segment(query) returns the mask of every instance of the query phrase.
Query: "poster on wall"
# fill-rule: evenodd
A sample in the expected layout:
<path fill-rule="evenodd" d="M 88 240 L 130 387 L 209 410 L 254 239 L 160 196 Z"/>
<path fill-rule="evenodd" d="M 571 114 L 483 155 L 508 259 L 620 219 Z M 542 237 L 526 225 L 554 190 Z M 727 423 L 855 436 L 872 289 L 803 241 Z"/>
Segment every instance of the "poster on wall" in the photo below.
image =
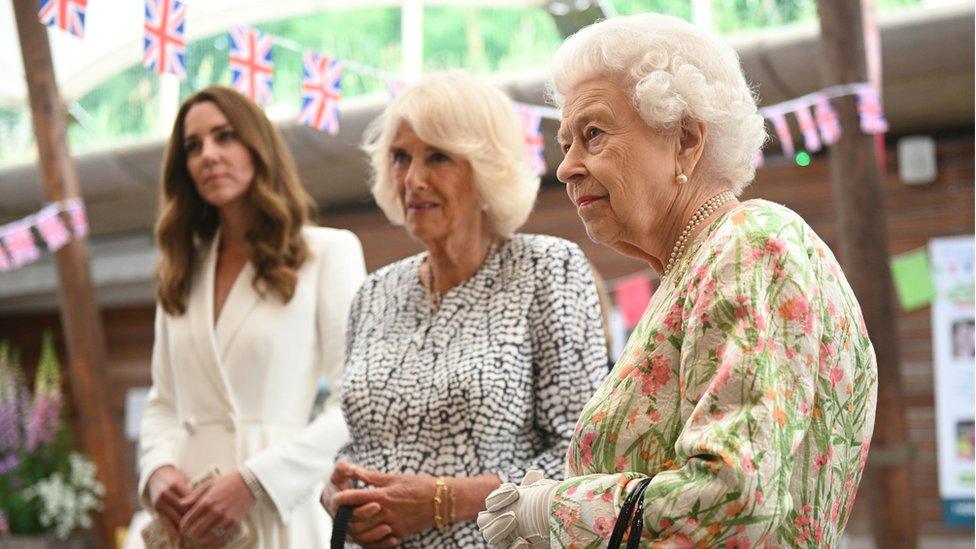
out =
<path fill-rule="evenodd" d="M 974 323 L 974 237 L 935 238 L 929 242 L 929 249 L 936 294 L 932 306 L 932 318 L 938 455 L 939 471 L 939 488 L 943 511 L 943 520 L 949 524 L 972 527 L 974 519 L 974 449 L 976 445 L 976 432 L 974 428 L 974 380 L 974 362 L 976 355 L 976 327 Z"/>

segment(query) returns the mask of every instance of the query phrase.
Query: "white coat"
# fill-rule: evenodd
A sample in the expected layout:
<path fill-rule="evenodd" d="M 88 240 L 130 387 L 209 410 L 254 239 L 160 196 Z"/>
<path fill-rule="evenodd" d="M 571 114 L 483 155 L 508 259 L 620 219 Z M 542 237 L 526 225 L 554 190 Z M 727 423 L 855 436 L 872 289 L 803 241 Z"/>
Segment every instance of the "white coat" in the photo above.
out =
<path fill-rule="evenodd" d="M 345 351 L 345 332 L 349 305 L 365 274 L 361 245 L 353 233 L 343 230 L 307 227 L 302 232 L 312 254 L 299 270 L 295 294 L 287 305 L 273 295 L 262 299 L 251 284 L 255 267 L 248 262 L 232 286 L 216 325 L 213 320 L 217 235 L 205 250 L 189 296 L 186 313 L 176 317 L 157 309 L 152 366 L 153 385 L 142 417 L 139 493 L 145 506 L 147 478 L 160 466 L 172 464 L 192 478 L 214 465 L 224 473 L 248 466 L 269 496 L 253 507 L 248 516 L 258 538 L 257 548 L 327 547 L 331 524 L 317 497 L 331 472 L 336 451 L 349 438 L 337 398 Z M 321 414 L 309 424 L 309 416 L 317 391 L 317 380 L 325 373 L 332 392 Z"/>

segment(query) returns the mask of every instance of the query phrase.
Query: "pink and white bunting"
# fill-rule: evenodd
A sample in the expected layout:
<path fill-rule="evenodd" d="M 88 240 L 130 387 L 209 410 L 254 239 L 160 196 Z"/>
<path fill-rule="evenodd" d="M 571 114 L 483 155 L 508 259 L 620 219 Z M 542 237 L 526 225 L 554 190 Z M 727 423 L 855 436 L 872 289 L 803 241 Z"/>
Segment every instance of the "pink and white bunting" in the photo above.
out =
<path fill-rule="evenodd" d="M 818 133 L 817 126 L 810 112 L 809 107 L 803 106 L 794 112 L 800 127 L 803 136 L 806 149 L 811 152 L 816 152 L 822 149 L 822 143 Z"/>
<path fill-rule="evenodd" d="M 13 268 L 17 268 L 37 260 L 40 256 L 40 251 L 35 242 L 31 229 L 31 223 L 27 220 L 23 220 L 0 227 L 0 239 L 10 255 L 11 264 Z"/>
<path fill-rule="evenodd" d="M 824 143 L 829 146 L 834 144 L 840 139 L 842 132 L 840 121 L 836 111 L 827 97 L 818 97 L 815 108 L 815 119 Z"/>
<path fill-rule="evenodd" d="M 36 226 L 49 251 L 56 251 L 62 247 L 71 240 L 71 236 L 64 224 L 60 215 L 61 210 L 58 204 L 50 204 L 42 209 L 36 216 Z"/>
<path fill-rule="evenodd" d="M 795 150 L 791 132 L 784 113 L 774 113 L 768 117 L 772 123 L 785 155 L 791 158 L 794 154 Z"/>
<path fill-rule="evenodd" d="M 75 238 L 85 238 L 88 234 L 89 228 L 87 216 L 83 201 L 79 198 L 67 200 L 64 204 L 64 210 L 68 213 L 73 234 Z"/>
<path fill-rule="evenodd" d="M 39 259 L 42 252 L 35 235 L 36 230 L 48 251 L 54 252 L 63 247 L 74 238 L 83 238 L 88 232 L 88 225 L 83 202 L 79 197 L 45 205 L 40 211 L 10 223 L 0 226 L 0 272 L 20 268 Z M 68 213 L 68 224 L 61 215 L 62 211 Z"/>
<path fill-rule="evenodd" d="M 10 271 L 13 267 L 4 248 L 0 244 L 0 272 Z"/>
<path fill-rule="evenodd" d="M 866 87 L 857 92 L 858 102 L 858 111 L 860 118 L 860 124 L 862 132 L 869 135 L 882 134 L 887 132 L 889 128 L 888 123 L 883 112 L 877 92 L 873 87 Z"/>

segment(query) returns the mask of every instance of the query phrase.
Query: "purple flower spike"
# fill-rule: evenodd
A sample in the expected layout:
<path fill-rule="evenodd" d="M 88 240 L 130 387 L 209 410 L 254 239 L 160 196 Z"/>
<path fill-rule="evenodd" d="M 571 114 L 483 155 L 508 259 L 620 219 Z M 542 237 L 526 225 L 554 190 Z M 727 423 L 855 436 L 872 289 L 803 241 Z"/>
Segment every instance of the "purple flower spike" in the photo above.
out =
<path fill-rule="evenodd" d="M 60 388 L 60 371 L 50 331 L 46 331 L 43 338 L 42 350 L 35 382 L 35 389 L 34 400 L 27 423 L 26 432 L 26 448 L 28 452 L 33 452 L 40 445 L 49 445 L 53 443 L 61 422 L 61 416 L 62 400 Z"/>

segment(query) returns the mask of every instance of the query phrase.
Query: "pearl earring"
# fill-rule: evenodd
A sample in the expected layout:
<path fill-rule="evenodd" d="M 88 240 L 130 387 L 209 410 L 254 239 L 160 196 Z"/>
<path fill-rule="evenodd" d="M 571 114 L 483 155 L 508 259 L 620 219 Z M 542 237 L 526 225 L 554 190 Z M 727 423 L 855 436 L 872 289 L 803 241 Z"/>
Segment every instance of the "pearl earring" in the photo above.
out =
<path fill-rule="evenodd" d="M 675 178 L 676 183 L 679 185 L 683 185 L 687 183 L 688 179 L 688 178 L 685 174 L 681 173 L 679 173 Z"/>

